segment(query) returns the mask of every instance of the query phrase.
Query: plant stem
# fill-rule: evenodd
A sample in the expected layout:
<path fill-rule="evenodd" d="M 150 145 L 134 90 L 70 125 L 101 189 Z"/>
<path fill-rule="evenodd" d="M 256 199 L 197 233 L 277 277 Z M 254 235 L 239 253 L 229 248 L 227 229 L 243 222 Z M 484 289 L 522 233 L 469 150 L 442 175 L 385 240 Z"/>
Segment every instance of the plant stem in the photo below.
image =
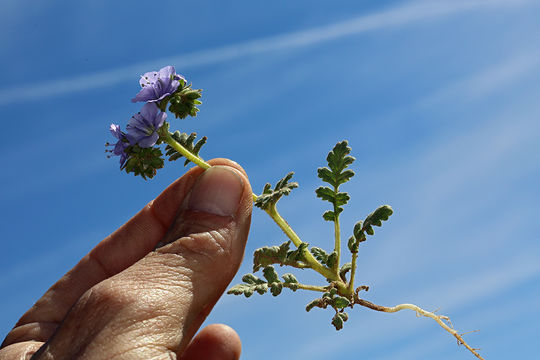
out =
<path fill-rule="evenodd" d="M 324 266 L 314 258 L 312 254 L 306 249 L 304 253 L 306 260 L 310 267 L 328 279 L 335 282 L 335 284 L 339 291 L 343 293 L 347 293 L 347 287 L 336 272 Z M 194 155 L 187 149 L 175 140 L 167 130 L 162 137 L 163 140 L 186 158 L 202 168 L 207 169 L 212 166 L 199 157 Z M 302 242 L 300 238 L 278 212 L 274 205 L 265 211 L 282 230 L 289 239 L 293 242 L 296 247 L 299 247 Z M 259 197 L 255 194 L 252 194 L 253 202 Z M 337 260 L 338 267 L 339 269 L 339 263 Z"/>
<path fill-rule="evenodd" d="M 356 252 L 352 253 L 351 270 L 350 278 L 348 286 L 348 291 L 351 295 L 353 293 L 354 289 L 355 271 L 356 273 L 357 260 L 358 254 L 359 253 Z"/>
<path fill-rule="evenodd" d="M 188 160 L 194 163 L 205 170 L 212 166 L 206 162 L 201 158 L 192 154 L 191 152 L 175 140 L 167 130 L 164 135 L 162 133 L 162 139 L 168 144 L 181 154 Z"/>
<path fill-rule="evenodd" d="M 337 254 L 336 261 L 334 266 L 334 270 L 337 275 L 339 273 L 340 261 L 341 246 L 340 227 L 339 218 L 338 207 L 334 202 L 334 209 L 335 219 L 334 223 L 335 237 L 335 245 L 334 250 Z M 334 191 L 337 196 L 338 191 L 338 187 L 336 186 L 335 185 L 334 190 Z"/>
<path fill-rule="evenodd" d="M 403 304 L 397 305 L 393 307 L 387 307 L 374 304 L 366 300 L 356 298 L 354 303 L 374 310 L 383 312 L 392 313 L 407 309 L 417 312 L 417 316 L 423 316 L 431 318 L 437 322 L 441 327 L 454 336 L 457 340 L 459 344 L 463 345 L 473 354 L 479 359 L 484 360 L 484 359 L 477 351 L 478 349 L 473 348 L 465 342 L 461 334 L 460 334 L 453 328 L 451 323 L 448 317 L 441 315 L 437 315 L 432 312 L 427 311 L 413 304 Z"/>
<path fill-rule="evenodd" d="M 291 227 L 286 221 L 278 212 L 275 205 L 267 209 L 266 211 L 268 214 L 276 223 L 282 230 L 289 239 L 293 242 L 296 247 L 300 246 L 302 242 L 298 235 L 294 231 Z M 310 267 L 322 275 L 326 278 L 337 282 L 341 282 L 341 286 L 337 285 L 340 290 L 346 290 L 346 288 L 341 280 L 335 273 L 328 268 L 324 266 L 318 261 L 314 258 L 312 254 L 306 249 L 304 253 L 306 260 Z"/>
<path fill-rule="evenodd" d="M 328 291 L 328 287 L 318 286 L 312 285 L 308 285 L 297 283 L 293 284 L 283 283 L 283 286 L 286 287 L 291 288 L 294 286 L 295 286 L 300 289 L 307 290 L 322 292 L 324 292 Z"/>

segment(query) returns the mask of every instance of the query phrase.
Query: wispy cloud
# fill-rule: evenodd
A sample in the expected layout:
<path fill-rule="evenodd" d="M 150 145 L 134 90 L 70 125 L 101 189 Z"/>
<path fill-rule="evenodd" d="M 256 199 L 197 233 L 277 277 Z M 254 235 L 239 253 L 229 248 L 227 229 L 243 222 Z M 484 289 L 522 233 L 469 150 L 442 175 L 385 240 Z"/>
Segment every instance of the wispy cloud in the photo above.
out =
<path fill-rule="evenodd" d="M 456 81 L 441 89 L 428 97 L 421 100 L 419 106 L 436 106 L 450 98 L 457 99 L 466 102 L 479 100 L 511 85 L 533 71 L 537 71 L 540 66 L 540 52 L 534 51 L 512 56 L 473 75 Z"/>
<path fill-rule="evenodd" d="M 381 29 L 391 28 L 459 13 L 496 6 L 513 6 L 520 5 L 530 2 L 530 0 L 490 0 L 462 1 L 455 0 L 434 2 L 428 1 L 418 1 L 357 17 L 350 20 L 319 27 L 217 48 L 142 62 L 119 68 L 63 79 L 59 79 L 41 83 L 24 85 L 17 87 L 5 88 L 0 90 L 0 106 L 16 102 L 20 99 L 37 99 L 77 92 L 114 85 L 133 78 L 134 75 L 168 64 L 174 64 L 179 68 L 183 69 L 228 61 L 245 56 L 308 46 L 343 37 Z"/>

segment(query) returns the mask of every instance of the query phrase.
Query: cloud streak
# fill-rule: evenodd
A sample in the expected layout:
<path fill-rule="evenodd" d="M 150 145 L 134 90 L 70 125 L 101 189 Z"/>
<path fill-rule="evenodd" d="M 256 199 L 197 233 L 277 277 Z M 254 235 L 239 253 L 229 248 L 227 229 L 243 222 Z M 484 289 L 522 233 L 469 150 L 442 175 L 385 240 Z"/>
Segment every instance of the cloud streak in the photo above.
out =
<path fill-rule="evenodd" d="M 110 86 L 132 79 L 134 75 L 171 63 L 182 69 L 224 62 L 246 56 L 309 46 L 344 37 L 381 29 L 396 27 L 464 12 L 497 6 L 513 6 L 527 3 L 531 0 L 492 0 L 460 1 L 455 0 L 439 2 L 418 1 L 357 17 L 350 20 L 319 27 L 217 48 L 152 60 L 114 69 L 36 84 L 29 84 L 16 87 L 0 89 L 0 106 L 18 102 L 22 99 L 39 99 Z"/>

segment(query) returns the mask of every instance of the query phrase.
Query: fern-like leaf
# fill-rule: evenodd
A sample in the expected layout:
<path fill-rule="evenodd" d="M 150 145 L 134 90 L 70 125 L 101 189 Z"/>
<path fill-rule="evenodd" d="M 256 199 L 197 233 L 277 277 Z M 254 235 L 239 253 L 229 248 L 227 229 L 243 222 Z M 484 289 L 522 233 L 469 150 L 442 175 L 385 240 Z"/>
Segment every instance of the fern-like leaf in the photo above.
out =
<path fill-rule="evenodd" d="M 333 210 L 326 211 L 323 215 L 323 219 L 327 221 L 336 221 L 343 210 L 343 206 L 348 202 L 350 198 L 348 194 L 344 192 L 339 192 L 339 186 L 350 180 L 355 173 L 347 167 L 354 162 L 355 158 L 349 155 L 351 150 L 347 141 L 341 141 L 335 145 L 333 149 L 328 153 L 327 159 L 328 167 L 318 168 L 318 175 L 323 181 L 331 185 L 331 187 L 323 186 L 316 189 L 316 196 L 333 204 Z"/>
<path fill-rule="evenodd" d="M 193 154 L 193 155 L 198 156 L 200 150 L 207 140 L 207 137 L 203 137 L 199 139 L 196 143 L 194 143 L 197 136 L 196 132 L 188 135 L 187 133 L 183 133 L 179 131 L 175 131 L 175 132 L 171 134 L 172 138 Z M 165 149 L 166 151 L 166 155 L 169 156 L 169 161 L 174 161 L 184 156 L 175 149 L 168 144 Z M 187 158 L 184 163 L 184 167 L 190 162 Z"/>
<path fill-rule="evenodd" d="M 384 205 L 379 207 L 373 212 L 367 216 L 363 223 L 362 230 L 366 232 L 369 235 L 373 235 L 374 231 L 372 226 L 378 226 L 378 227 L 382 226 L 382 221 L 386 221 L 393 213 L 393 209 L 388 205 Z"/>
<path fill-rule="evenodd" d="M 285 177 L 278 181 L 273 190 L 270 183 L 267 183 L 264 187 L 262 194 L 258 196 L 258 197 L 254 203 L 256 206 L 264 210 L 274 206 L 281 197 L 289 195 L 292 190 L 293 189 L 298 187 L 298 183 L 294 182 L 289 182 L 291 179 L 294 173 L 290 171 Z"/>
<path fill-rule="evenodd" d="M 308 246 L 308 243 L 301 243 L 299 247 L 294 250 L 290 250 L 291 241 L 287 241 L 279 246 L 266 246 L 255 250 L 253 261 L 253 271 L 255 272 L 262 268 L 273 264 L 286 265 L 298 268 L 303 268 L 307 267 L 304 253 Z"/>
<path fill-rule="evenodd" d="M 227 291 L 227 294 L 242 295 L 242 294 L 247 298 L 251 296 L 255 292 L 256 292 L 262 295 L 268 291 L 268 283 L 265 281 L 252 274 L 247 274 L 242 277 L 242 281 L 245 283 L 235 285 Z"/>

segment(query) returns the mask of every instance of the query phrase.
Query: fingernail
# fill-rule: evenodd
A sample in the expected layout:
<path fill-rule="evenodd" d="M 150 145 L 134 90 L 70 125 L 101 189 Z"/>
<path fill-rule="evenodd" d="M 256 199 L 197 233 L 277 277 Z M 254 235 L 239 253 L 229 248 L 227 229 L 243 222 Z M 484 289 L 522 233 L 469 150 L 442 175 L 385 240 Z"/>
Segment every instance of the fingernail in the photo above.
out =
<path fill-rule="evenodd" d="M 243 192 L 244 184 L 243 180 L 240 175 L 230 168 L 225 166 L 213 166 L 205 171 L 199 178 L 193 188 L 191 194 L 188 207 L 189 209 L 223 216 L 231 216 L 235 214 L 238 208 L 239 202 Z"/>

